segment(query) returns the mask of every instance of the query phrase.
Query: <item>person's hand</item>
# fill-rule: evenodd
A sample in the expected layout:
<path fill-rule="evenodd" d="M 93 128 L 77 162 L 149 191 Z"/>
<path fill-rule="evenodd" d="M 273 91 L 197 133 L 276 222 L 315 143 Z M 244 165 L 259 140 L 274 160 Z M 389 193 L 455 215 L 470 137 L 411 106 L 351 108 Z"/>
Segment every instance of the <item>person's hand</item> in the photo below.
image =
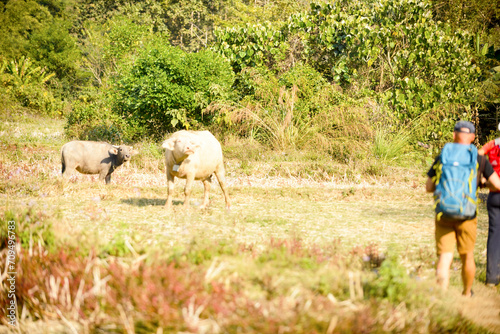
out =
<path fill-rule="evenodd" d="M 481 177 L 481 179 L 479 185 L 480 188 L 484 188 L 487 187 L 487 179 L 485 177 Z"/>

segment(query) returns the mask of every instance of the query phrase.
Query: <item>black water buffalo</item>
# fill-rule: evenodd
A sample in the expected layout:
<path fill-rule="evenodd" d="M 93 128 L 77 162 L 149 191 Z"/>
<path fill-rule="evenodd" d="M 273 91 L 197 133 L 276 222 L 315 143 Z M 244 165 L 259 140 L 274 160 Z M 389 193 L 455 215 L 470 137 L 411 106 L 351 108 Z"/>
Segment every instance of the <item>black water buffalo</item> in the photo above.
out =
<path fill-rule="evenodd" d="M 69 178 L 76 170 L 84 174 L 99 174 L 99 180 L 105 180 L 106 184 L 110 184 L 111 175 L 115 169 L 124 163 L 130 160 L 131 156 L 136 153 L 132 147 L 124 145 L 116 146 L 104 142 L 82 141 L 72 141 L 63 145 L 61 150 L 62 166 L 62 174 L 64 178 Z"/>

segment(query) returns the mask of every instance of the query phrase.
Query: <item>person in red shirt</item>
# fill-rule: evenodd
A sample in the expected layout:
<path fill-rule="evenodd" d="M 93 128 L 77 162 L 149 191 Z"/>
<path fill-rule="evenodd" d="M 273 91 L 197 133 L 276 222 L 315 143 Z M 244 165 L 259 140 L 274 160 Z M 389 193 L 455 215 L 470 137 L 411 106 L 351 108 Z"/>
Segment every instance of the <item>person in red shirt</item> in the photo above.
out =
<path fill-rule="evenodd" d="M 492 189 L 490 190 L 487 201 L 487 206 L 489 221 L 487 244 L 487 260 L 486 285 L 491 286 L 499 285 L 500 281 L 500 192 Z M 489 160 L 495 171 L 500 176 L 500 138 L 497 138 L 485 144 L 482 148 L 478 150 L 478 154 L 483 155 L 488 155 Z"/>

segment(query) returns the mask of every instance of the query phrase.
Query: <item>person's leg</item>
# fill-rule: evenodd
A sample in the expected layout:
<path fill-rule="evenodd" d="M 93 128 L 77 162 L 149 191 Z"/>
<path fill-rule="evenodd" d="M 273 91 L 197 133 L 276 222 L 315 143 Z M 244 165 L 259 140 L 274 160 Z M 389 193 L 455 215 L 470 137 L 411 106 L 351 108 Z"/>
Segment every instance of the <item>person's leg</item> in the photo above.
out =
<path fill-rule="evenodd" d="M 449 284 L 450 268 L 453 258 L 453 254 L 456 241 L 456 234 L 453 227 L 454 223 L 453 221 L 443 217 L 440 219 L 435 218 L 435 236 L 438 261 L 436 271 L 437 284 L 445 290 L 447 289 Z"/>
<path fill-rule="evenodd" d="M 474 251 L 477 231 L 477 217 L 471 220 L 467 220 L 457 225 L 456 229 L 457 239 L 457 246 L 460 256 L 462 264 L 462 276 L 463 290 L 462 294 L 465 296 L 471 296 L 471 290 L 476 270 L 473 251 Z"/>
<path fill-rule="evenodd" d="M 436 272 L 437 280 L 437 284 L 442 288 L 445 290 L 448 288 L 449 282 L 450 272 L 450 268 L 453 258 L 453 253 L 451 252 L 444 252 L 446 253 L 441 253 L 438 257 L 438 262 Z"/>
<path fill-rule="evenodd" d="M 492 284 L 496 285 L 500 283 L 500 193 L 494 193 L 490 192 L 487 202 L 488 215 L 489 219 L 489 224 L 487 244 L 487 261 L 486 280 L 486 284 Z"/>
<path fill-rule="evenodd" d="M 471 252 L 464 254 L 460 254 L 462 265 L 462 274 L 463 290 L 462 294 L 465 296 L 471 296 L 471 290 L 474 280 L 476 269 L 473 252 Z"/>

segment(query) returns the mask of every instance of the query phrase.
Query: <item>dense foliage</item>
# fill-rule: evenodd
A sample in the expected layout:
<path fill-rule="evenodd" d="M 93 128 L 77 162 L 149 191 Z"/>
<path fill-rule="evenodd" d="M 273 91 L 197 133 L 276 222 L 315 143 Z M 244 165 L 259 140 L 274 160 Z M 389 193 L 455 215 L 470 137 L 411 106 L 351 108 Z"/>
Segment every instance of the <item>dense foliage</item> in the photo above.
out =
<path fill-rule="evenodd" d="M 47 81 L 54 77 L 56 73 L 47 73 L 46 69 L 36 65 L 28 58 L 22 57 L 18 60 L 13 60 L 9 61 L 5 60 L 0 65 L 0 80 L 3 85 L 4 91 L 21 103 L 24 107 L 27 107 L 39 113 L 54 116 L 60 113 L 61 103 L 54 96 L 51 91 L 46 86 Z"/>
<path fill-rule="evenodd" d="M 139 131 L 138 135 L 161 138 L 165 132 L 177 128 L 185 128 L 196 127 L 209 124 L 211 119 L 210 115 L 203 115 L 202 111 L 211 103 L 217 100 L 226 98 L 233 83 L 233 73 L 228 63 L 219 56 L 208 50 L 195 53 L 187 53 L 175 47 L 155 43 L 146 47 L 132 66 L 121 75 L 116 84 L 113 92 L 114 110 L 119 114 L 125 117 Z"/>
<path fill-rule="evenodd" d="M 84 82 L 86 76 L 80 66 L 81 53 L 78 47 L 76 38 L 71 33 L 74 17 L 70 1 L 6 1 L 1 4 L 0 11 L 0 54 L 2 59 L 8 61 L 18 61 L 23 56 L 31 59 L 48 71 L 56 73 L 55 77 L 51 79 L 49 83 L 54 94 L 69 98 L 71 93 L 75 93 L 78 86 Z"/>
<path fill-rule="evenodd" d="M 253 137 L 273 149 L 304 149 L 313 145 L 341 159 L 372 156 L 380 157 L 378 144 L 405 137 L 402 153 L 413 147 L 431 154 L 450 138 L 450 125 L 458 118 L 470 119 L 484 129 L 482 139 L 489 134 L 492 119 L 498 120 L 500 61 L 498 40 L 500 25 L 498 6 L 486 0 L 458 2 L 451 0 L 405 0 L 316 2 L 283 0 L 263 1 L 234 0 L 198 1 L 175 0 L 167 2 L 126 0 L 116 1 L 62 0 L 30 1 L 5 1 L 0 3 L 0 58 L 3 63 L 0 86 L 4 93 L 40 113 L 67 117 L 67 136 L 128 142 L 163 136 L 165 132 L 180 128 L 209 128 L 219 133 Z M 227 63 L 207 50 L 212 50 L 228 60 L 234 73 L 230 73 Z M 32 80 L 34 72 L 41 78 Z"/>
<path fill-rule="evenodd" d="M 310 11 L 292 15 L 289 20 L 278 27 L 261 24 L 242 28 L 228 28 L 217 31 L 215 49 L 225 55 L 232 63 L 236 72 L 247 66 L 265 66 L 277 71 L 293 66 L 299 61 L 309 64 L 329 80 L 342 86 L 345 90 L 358 95 L 372 97 L 402 124 L 417 120 L 422 115 L 444 109 L 452 117 L 447 117 L 452 122 L 459 112 L 466 112 L 465 117 L 473 117 L 467 111 L 478 102 L 478 84 L 482 71 L 474 62 L 474 50 L 469 46 L 472 36 L 466 31 L 456 29 L 452 30 L 450 25 L 435 21 L 432 16 L 431 3 L 423 1 L 392 0 L 388 1 L 358 1 L 312 4 Z M 421 140 L 439 139 L 450 125 L 441 118 L 433 121 Z"/>

